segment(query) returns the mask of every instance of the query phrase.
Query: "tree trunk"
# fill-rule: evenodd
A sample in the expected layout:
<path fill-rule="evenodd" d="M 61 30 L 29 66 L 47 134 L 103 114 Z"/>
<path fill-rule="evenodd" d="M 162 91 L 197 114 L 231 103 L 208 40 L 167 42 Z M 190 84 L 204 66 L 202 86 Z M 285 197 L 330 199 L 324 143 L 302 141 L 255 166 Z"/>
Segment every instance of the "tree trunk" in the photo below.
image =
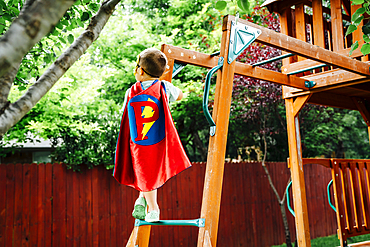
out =
<path fill-rule="evenodd" d="M 19 16 L 11 25 L 8 30 L 0 39 L 0 77 L 4 75 L 13 67 L 17 66 L 30 49 L 46 35 L 51 31 L 51 30 L 58 22 L 67 10 L 72 6 L 75 1 L 71 0 L 55 0 L 51 1 L 45 0 L 40 0 L 38 1 L 27 1 L 25 5 L 26 11 L 22 10 Z"/>
<path fill-rule="evenodd" d="M 103 3 L 98 12 L 92 19 L 88 27 L 74 42 L 45 72 L 34 85 L 32 85 L 24 95 L 14 103 L 9 105 L 1 115 L 0 113 L 0 137 L 2 136 L 26 114 L 30 111 L 35 104 L 39 101 L 64 74 L 81 56 L 87 49 L 98 37 L 112 13 L 113 13 L 115 7 L 121 0 L 108 0 Z M 0 53 L 1 51 L 1 44 L 0 46 Z"/>
<path fill-rule="evenodd" d="M 281 201 L 283 202 L 279 203 L 282 216 L 283 220 L 285 236 L 286 239 L 286 243 L 287 247 L 292 247 L 292 244 L 290 234 L 289 226 L 288 222 L 285 208 L 284 201 Z"/>
<path fill-rule="evenodd" d="M 265 131 L 263 132 L 264 150 L 264 154 L 262 162 L 262 166 L 268 179 L 270 187 L 271 187 L 276 197 L 280 207 L 283 220 L 285 234 L 286 242 L 287 247 L 292 247 L 290 232 L 285 209 L 284 204 L 286 196 L 286 188 L 285 190 L 282 199 L 280 199 L 280 196 L 277 190 L 272 181 L 271 176 L 268 169 L 265 164 L 266 159 L 267 155 L 267 143 L 265 133 Z M 263 122 L 263 127 L 264 131 L 266 128 L 265 123 L 265 119 Z M 286 187 L 289 185 L 290 179 L 289 179 L 288 183 Z"/>

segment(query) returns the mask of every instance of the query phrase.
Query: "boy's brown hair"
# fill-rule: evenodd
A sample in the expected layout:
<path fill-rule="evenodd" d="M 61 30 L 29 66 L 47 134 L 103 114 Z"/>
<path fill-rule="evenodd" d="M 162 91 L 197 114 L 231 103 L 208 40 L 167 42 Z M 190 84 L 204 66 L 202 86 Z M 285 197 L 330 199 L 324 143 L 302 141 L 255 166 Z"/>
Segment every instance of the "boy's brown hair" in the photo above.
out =
<path fill-rule="evenodd" d="M 167 63 L 167 59 L 164 53 L 157 49 L 153 48 L 148 48 L 141 52 L 138 65 L 144 70 L 144 72 L 150 76 L 155 77 L 160 77 L 164 72 L 166 68 Z"/>

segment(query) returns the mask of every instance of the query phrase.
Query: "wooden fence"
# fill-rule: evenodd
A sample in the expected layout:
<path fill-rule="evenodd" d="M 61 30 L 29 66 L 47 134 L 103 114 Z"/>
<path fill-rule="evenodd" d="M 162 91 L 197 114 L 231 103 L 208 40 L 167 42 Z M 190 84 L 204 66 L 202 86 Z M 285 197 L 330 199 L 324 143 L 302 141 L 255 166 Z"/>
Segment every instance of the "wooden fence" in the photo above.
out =
<path fill-rule="evenodd" d="M 112 170 L 107 170 L 102 167 L 97 167 L 91 170 L 83 169 L 81 173 L 74 173 L 60 164 L 16 164 L 0 165 L 0 246 L 43 246 L 47 247 L 70 246 L 125 246 L 134 224 L 134 220 L 131 216 L 134 202 L 139 193 L 134 189 L 118 184 L 112 176 Z M 260 163 L 226 163 L 219 225 L 218 246 L 270 246 L 274 244 L 280 244 L 285 241 L 280 209 Z M 162 219 L 199 219 L 205 170 L 205 163 L 194 163 L 192 168 L 186 170 L 166 183 L 158 192 Z M 326 185 L 331 179 L 330 170 L 318 165 L 306 165 L 305 170 L 307 195 L 312 238 L 334 234 L 337 228 L 335 214 L 327 204 Z M 196 246 L 198 229 L 191 227 L 152 227 L 150 246 Z M 282 194 L 290 175 L 285 163 L 268 163 L 268 167 L 278 190 Z M 288 218 L 293 240 L 295 239 L 294 222 L 293 216 L 288 213 Z"/>

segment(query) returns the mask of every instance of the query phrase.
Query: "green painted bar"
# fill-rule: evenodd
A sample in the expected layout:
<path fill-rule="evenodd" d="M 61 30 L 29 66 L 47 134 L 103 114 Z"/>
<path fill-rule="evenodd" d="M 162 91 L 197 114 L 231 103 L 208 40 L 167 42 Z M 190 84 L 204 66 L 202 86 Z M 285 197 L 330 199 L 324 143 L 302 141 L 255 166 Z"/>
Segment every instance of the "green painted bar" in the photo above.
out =
<path fill-rule="evenodd" d="M 160 226 L 189 226 L 204 227 L 205 225 L 205 219 L 203 218 L 199 218 L 201 219 L 187 220 L 162 220 L 158 222 L 152 222 L 154 223 L 147 222 L 143 220 L 136 219 L 135 222 L 135 226 L 143 226 L 147 225 Z"/>
<path fill-rule="evenodd" d="M 319 65 L 307 68 L 300 70 L 294 71 L 286 74 L 289 75 L 293 75 L 305 72 L 312 70 L 317 69 L 328 66 L 329 65 L 323 64 L 321 64 Z"/>
<path fill-rule="evenodd" d="M 276 61 L 282 59 L 293 56 L 296 54 L 288 53 L 280 56 L 279 56 L 266 60 L 256 63 L 252 65 L 253 67 L 256 66 L 262 65 Z"/>
<path fill-rule="evenodd" d="M 215 52 L 210 55 L 211 57 L 220 55 L 220 51 L 216 51 L 218 52 Z"/>

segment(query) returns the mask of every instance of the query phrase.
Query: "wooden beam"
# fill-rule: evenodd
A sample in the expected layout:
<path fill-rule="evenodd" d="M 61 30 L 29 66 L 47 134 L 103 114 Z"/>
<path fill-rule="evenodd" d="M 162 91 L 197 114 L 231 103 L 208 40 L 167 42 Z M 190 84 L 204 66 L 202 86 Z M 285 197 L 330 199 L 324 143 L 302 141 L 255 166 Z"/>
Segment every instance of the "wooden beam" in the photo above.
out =
<path fill-rule="evenodd" d="M 235 67 L 235 74 L 241 75 L 257 79 L 268 81 L 282 85 L 285 85 L 305 90 L 308 90 L 305 86 L 305 80 L 295 76 L 288 76 L 278 72 L 258 67 L 254 67 L 250 65 L 238 62 L 236 62 Z M 212 68 L 216 66 L 218 61 L 219 57 L 211 57 L 210 55 L 177 47 L 169 45 L 162 45 L 162 51 L 166 54 L 167 58 L 172 59 L 176 62 L 179 62 L 207 68 Z"/>
<path fill-rule="evenodd" d="M 261 35 L 255 40 L 257 41 L 270 46 L 280 49 L 323 63 L 334 66 L 356 73 L 363 75 L 370 75 L 369 64 L 365 63 L 325 49 L 288 36 L 271 30 L 250 22 L 245 20 L 239 19 L 239 22 L 249 26 L 253 27 L 262 31 Z"/>
<path fill-rule="evenodd" d="M 327 106 L 339 108 L 354 110 L 358 110 L 357 109 L 351 98 L 352 97 L 325 92 L 321 92 L 319 93 L 315 93 L 313 94 L 308 102 L 309 103 Z"/>
<path fill-rule="evenodd" d="M 289 64 L 283 66 L 282 68 L 282 72 L 286 74 L 310 67 L 311 67 L 323 64 L 319 62 L 307 59 L 307 60 L 302 61 Z M 363 55 L 360 50 L 361 50 L 362 45 L 360 45 L 358 49 L 354 51 L 350 57 L 354 58 L 363 57 Z M 341 50 L 337 52 L 335 52 L 343 55 L 349 57 L 350 48 L 346 48 L 348 49 Z"/>
<path fill-rule="evenodd" d="M 313 94 L 307 94 L 309 95 L 304 95 L 296 98 L 293 104 L 293 112 L 294 116 L 297 116 L 300 111 L 303 107 L 308 101 L 312 95 Z"/>
<path fill-rule="evenodd" d="M 352 99 L 355 105 L 359 111 L 364 120 L 368 127 L 369 140 L 370 142 L 370 108 L 367 101 L 361 98 L 355 97 L 352 98 Z"/>
<path fill-rule="evenodd" d="M 295 76 L 288 76 L 283 74 L 279 72 L 274 71 L 258 67 L 253 67 L 250 65 L 244 64 L 237 62 L 235 68 L 235 74 L 241 75 L 256 79 L 259 79 L 275 83 L 281 85 L 290 86 L 296 88 L 298 88 L 304 90 L 308 90 L 308 89 L 305 85 L 305 80 Z"/>
<path fill-rule="evenodd" d="M 324 32 L 323 15 L 323 11 L 322 0 L 312 0 L 313 18 L 313 28 L 314 44 L 320 47 L 325 48 L 325 39 Z"/>
<path fill-rule="evenodd" d="M 222 186 L 223 182 L 224 164 L 226 148 L 230 109 L 233 86 L 234 73 L 235 67 L 235 61 L 230 64 L 227 63 L 227 59 L 225 59 L 223 64 L 222 73 L 219 69 L 217 76 L 213 114 L 213 118 L 216 124 L 216 131 L 214 136 L 210 136 L 206 170 L 203 193 L 201 212 L 201 218 L 206 218 L 205 227 L 199 228 L 198 240 L 197 247 L 203 247 L 205 243 L 209 243 L 205 236 L 206 232 L 208 231 L 211 243 L 211 246 L 216 246 L 219 220 Z M 224 25 L 221 43 L 221 56 L 226 57 L 228 53 L 230 34 L 230 25 Z M 226 24 L 231 22 L 228 16 L 223 19 Z"/>
<path fill-rule="evenodd" d="M 293 98 L 285 100 L 286 107 L 287 121 L 288 141 L 292 180 L 293 184 L 294 208 L 296 216 L 295 218 L 297 237 L 298 246 L 303 247 L 311 247 L 310 237 L 310 233 L 308 215 L 306 194 L 304 177 L 302 157 L 301 141 L 299 127 L 299 122 L 297 114 L 294 110 L 294 103 Z"/>
<path fill-rule="evenodd" d="M 343 25 L 342 12 L 342 4 L 341 0 L 330 0 L 331 6 L 331 20 L 332 34 L 333 40 L 332 38 L 333 46 L 332 45 L 334 53 L 335 52 L 344 49 Z"/>
<path fill-rule="evenodd" d="M 172 81 L 172 76 L 174 65 L 175 60 L 170 57 L 167 57 L 167 65 L 166 69 L 160 79 L 160 80 L 164 80 L 170 82 Z M 165 46 L 166 45 L 162 45 L 162 53 Z"/>
<path fill-rule="evenodd" d="M 315 87 L 310 89 L 309 93 L 316 93 L 345 87 L 354 86 L 365 83 L 370 81 L 370 78 L 362 76 L 346 71 L 339 69 L 334 70 L 326 71 L 319 73 L 301 77 L 303 79 L 311 81 L 315 81 L 316 84 Z M 283 98 L 295 97 L 299 95 L 303 95 L 308 93 L 307 91 L 303 91 L 295 88 L 287 88 L 284 92 Z"/>

